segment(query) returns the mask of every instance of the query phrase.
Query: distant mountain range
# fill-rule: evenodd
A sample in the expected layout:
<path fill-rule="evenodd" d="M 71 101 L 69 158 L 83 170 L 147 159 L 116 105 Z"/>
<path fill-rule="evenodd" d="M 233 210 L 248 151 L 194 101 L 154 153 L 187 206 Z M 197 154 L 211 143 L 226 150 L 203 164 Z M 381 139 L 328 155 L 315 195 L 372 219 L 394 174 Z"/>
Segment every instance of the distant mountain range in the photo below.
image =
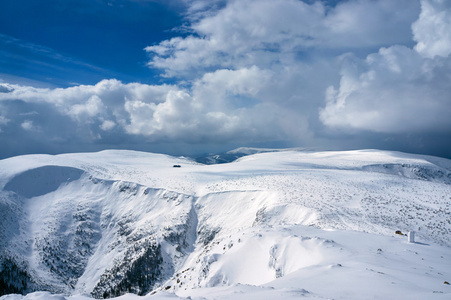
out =
<path fill-rule="evenodd" d="M 204 164 L 216 164 L 227 163 L 232 162 L 240 158 L 245 156 L 250 155 L 261 153 L 275 152 L 296 151 L 307 151 L 311 152 L 314 149 L 306 148 L 288 148 L 284 149 L 272 148 L 260 148 L 244 147 L 240 147 L 226 152 L 215 154 L 210 154 L 202 156 L 196 157 L 194 161 Z"/>

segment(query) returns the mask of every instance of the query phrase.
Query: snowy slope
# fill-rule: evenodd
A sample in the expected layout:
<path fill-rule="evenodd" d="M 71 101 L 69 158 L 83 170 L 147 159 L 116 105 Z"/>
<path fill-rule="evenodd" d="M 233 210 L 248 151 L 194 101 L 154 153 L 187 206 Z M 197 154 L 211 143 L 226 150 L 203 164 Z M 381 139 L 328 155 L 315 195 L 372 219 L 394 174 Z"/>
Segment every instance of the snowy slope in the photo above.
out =
<path fill-rule="evenodd" d="M 445 281 L 451 282 L 451 161 L 440 158 L 374 150 L 335 152 L 311 152 L 289 151 L 260 153 L 243 157 L 232 163 L 216 165 L 203 165 L 186 158 L 131 151 L 111 151 L 57 155 L 30 155 L 0 160 L 0 284 L 8 283 L 7 292 L 29 292 L 44 290 L 60 294 L 60 299 L 86 299 L 89 295 L 98 298 L 119 296 L 127 292 L 143 295 L 153 291 L 143 299 L 162 299 L 183 297 L 221 299 L 284 298 L 388 299 L 450 299 L 451 288 Z M 417 243 L 407 243 L 406 237 L 393 234 L 397 230 L 415 230 Z M 49 293 L 31 293 L 24 299 L 49 299 Z M 18 296 L 5 296 L 1 299 L 23 299 Z M 122 299 L 135 299 L 134 295 L 124 295 Z"/>
<path fill-rule="evenodd" d="M 262 153 L 275 152 L 298 151 L 312 151 L 311 149 L 305 148 L 292 148 L 284 149 L 264 148 L 240 147 L 223 153 L 215 154 L 210 154 L 198 157 L 194 160 L 203 164 L 216 164 L 229 163 L 234 161 L 244 156 Z"/>

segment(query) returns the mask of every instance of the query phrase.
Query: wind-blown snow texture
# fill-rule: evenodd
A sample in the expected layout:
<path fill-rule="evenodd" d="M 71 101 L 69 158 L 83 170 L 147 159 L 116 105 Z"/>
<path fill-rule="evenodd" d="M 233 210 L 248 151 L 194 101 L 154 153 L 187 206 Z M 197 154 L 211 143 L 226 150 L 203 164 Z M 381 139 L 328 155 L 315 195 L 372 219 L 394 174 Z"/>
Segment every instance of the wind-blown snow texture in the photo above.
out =
<path fill-rule="evenodd" d="M 203 165 L 186 158 L 130 151 L 108 151 L 51 156 L 31 155 L 0 160 L 0 287 L 2 294 L 23 293 L 29 295 L 5 295 L 2 299 L 69 299 L 108 298 L 123 295 L 120 299 L 164 299 L 185 297 L 215 299 L 293 299 L 297 298 L 342 299 L 450 299 L 451 287 L 443 282 L 451 282 L 451 161 L 440 158 L 372 150 L 340 152 L 309 152 L 291 151 L 260 153 L 243 157 L 234 162 L 217 165 Z M 408 243 L 406 237 L 394 233 L 416 230 L 416 243 Z"/>

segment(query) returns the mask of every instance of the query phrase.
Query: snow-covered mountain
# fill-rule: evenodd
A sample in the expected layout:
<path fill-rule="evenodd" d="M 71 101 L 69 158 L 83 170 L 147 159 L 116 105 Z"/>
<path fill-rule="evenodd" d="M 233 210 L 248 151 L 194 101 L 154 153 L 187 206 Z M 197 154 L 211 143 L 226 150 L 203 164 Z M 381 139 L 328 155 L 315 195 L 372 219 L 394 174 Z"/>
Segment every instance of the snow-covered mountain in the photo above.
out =
<path fill-rule="evenodd" d="M 47 291 L 58 294 L 33 293 L 23 299 L 80 299 L 116 297 L 128 293 L 143 295 L 143 299 L 191 298 L 196 299 L 296 299 L 300 297 L 322 299 L 450 299 L 451 266 L 451 161 L 441 158 L 373 150 L 340 152 L 304 152 L 298 151 L 266 152 L 242 157 L 232 163 L 205 165 L 186 158 L 131 151 L 105 151 L 94 153 L 22 156 L 0 160 L 0 290 L 2 294 Z M 402 232 L 415 231 L 416 243 L 408 243 L 407 237 L 394 233 L 398 230 Z M 21 295 L 7 295 L 1 299 L 22 299 Z M 120 299 L 137 299 L 130 294 Z"/>
<path fill-rule="evenodd" d="M 299 151 L 312 151 L 312 149 L 306 148 L 292 148 L 284 149 L 264 148 L 244 147 L 240 147 L 226 152 L 220 153 L 216 153 L 205 155 L 199 156 L 195 158 L 195 161 L 204 164 L 216 164 L 229 163 L 234 161 L 242 157 L 255 154 L 273 152 Z"/>

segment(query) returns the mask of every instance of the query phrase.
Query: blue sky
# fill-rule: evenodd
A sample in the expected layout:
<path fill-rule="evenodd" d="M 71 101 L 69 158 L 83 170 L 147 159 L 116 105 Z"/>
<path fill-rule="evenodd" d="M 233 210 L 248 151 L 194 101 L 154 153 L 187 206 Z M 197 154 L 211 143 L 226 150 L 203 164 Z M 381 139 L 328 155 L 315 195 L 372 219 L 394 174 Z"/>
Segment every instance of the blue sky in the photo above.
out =
<path fill-rule="evenodd" d="M 124 1 L 74 0 L 54 1 L 19 0 L 15 1 L 0 1 L 1 50 L 0 65 L 2 73 L 26 79 L 39 81 L 48 85 L 65 87 L 77 84 L 92 84 L 106 78 L 115 78 L 124 81 L 154 82 L 156 73 L 145 66 L 147 57 L 143 49 L 150 44 L 159 42 L 175 35 L 173 29 L 181 27 L 183 20 L 180 16 L 181 11 L 178 7 L 153 1 Z"/>
<path fill-rule="evenodd" d="M 241 146 L 274 147 L 305 147 L 315 149 L 343 149 L 376 148 L 451 157 L 451 29 L 451 2 L 439 0 L 345 0 L 341 1 L 289 0 L 63 0 L 19 0 L 0 2 L 0 145 L 0 158 L 23 154 L 92 151 L 114 148 L 161 152 L 177 155 L 188 155 L 229 150 Z"/>

